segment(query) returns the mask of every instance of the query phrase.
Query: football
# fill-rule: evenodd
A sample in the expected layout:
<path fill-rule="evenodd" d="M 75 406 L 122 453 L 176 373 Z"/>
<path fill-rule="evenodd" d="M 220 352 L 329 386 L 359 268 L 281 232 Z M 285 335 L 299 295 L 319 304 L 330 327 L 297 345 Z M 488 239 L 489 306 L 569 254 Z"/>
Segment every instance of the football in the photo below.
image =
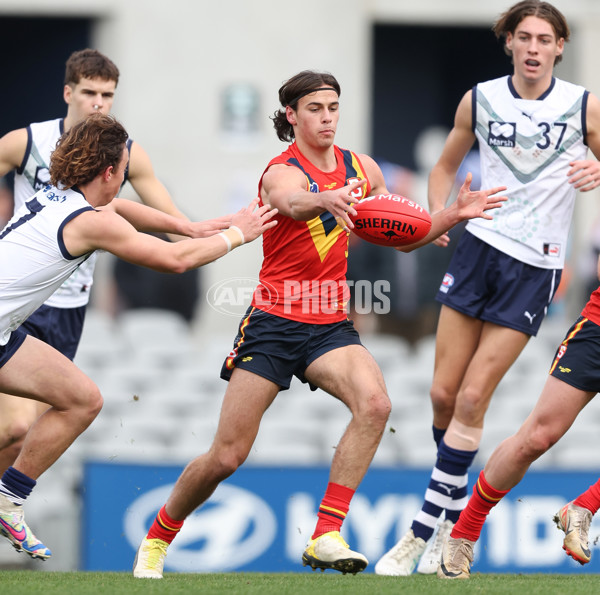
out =
<path fill-rule="evenodd" d="M 362 239 L 378 245 L 389 246 L 402 246 L 414 243 L 422 239 L 429 233 L 432 223 L 430 215 L 424 208 L 414 201 L 402 196 L 393 194 L 385 195 L 381 194 L 367 197 L 353 205 L 357 212 L 357 216 L 349 216 L 354 225 L 354 233 Z"/>

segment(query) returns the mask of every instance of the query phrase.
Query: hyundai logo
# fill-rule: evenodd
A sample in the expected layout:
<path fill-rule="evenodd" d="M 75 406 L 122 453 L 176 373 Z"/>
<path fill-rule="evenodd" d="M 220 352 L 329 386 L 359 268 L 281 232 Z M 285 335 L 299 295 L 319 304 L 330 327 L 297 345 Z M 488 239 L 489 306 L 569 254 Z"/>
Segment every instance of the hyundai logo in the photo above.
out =
<path fill-rule="evenodd" d="M 275 515 L 266 502 L 250 491 L 234 486 L 221 484 L 208 501 L 188 517 L 183 527 L 169 548 L 165 563 L 165 570 L 184 572 L 220 572 L 234 570 L 261 556 L 271 545 L 276 535 L 277 524 Z M 157 488 L 143 494 L 130 505 L 124 515 L 124 531 L 127 540 L 136 551 L 158 512 L 167 499 L 173 488 L 172 484 Z"/>

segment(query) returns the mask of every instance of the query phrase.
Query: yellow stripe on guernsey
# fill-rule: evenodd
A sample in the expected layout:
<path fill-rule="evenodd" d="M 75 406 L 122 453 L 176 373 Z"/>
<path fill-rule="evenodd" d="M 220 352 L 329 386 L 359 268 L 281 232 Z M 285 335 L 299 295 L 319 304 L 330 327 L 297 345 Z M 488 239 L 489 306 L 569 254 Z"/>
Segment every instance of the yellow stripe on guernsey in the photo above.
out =
<path fill-rule="evenodd" d="M 312 219 L 306 222 L 321 261 L 323 262 L 332 246 L 335 244 L 341 233 L 347 234 L 337 223 L 332 214 L 326 211 L 319 216 Z M 351 156 L 351 168 L 347 167 L 346 174 L 347 176 L 346 185 L 351 178 L 354 181 L 362 180 L 366 177 L 354 153 L 348 152 Z M 364 189 L 360 188 L 361 198 L 364 198 Z M 307 182 L 309 188 L 312 183 L 307 175 Z"/>

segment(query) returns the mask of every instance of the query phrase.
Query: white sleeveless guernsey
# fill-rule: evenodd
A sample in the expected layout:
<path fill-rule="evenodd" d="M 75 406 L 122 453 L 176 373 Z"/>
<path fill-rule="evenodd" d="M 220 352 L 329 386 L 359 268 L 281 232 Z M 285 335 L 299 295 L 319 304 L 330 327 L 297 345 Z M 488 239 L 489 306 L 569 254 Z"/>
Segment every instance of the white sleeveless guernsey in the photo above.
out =
<path fill-rule="evenodd" d="M 0 234 L 0 311 L 0 345 L 6 344 L 12 331 L 16 329 L 88 259 L 92 253 L 77 257 L 70 254 L 64 244 L 62 232 L 65 224 L 82 212 L 93 209 L 81 193 L 75 190 L 61 190 L 49 185 L 38 192 L 19 208 Z"/>
<path fill-rule="evenodd" d="M 38 191 L 49 183 L 49 172 L 50 156 L 64 130 L 63 125 L 63 118 L 30 124 L 27 128 L 28 138 L 27 148 L 22 164 L 16 171 L 14 178 L 15 212 Z M 75 308 L 87 305 L 93 280 L 93 274 L 97 257 L 95 253 L 76 270 L 72 278 L 67 279 L 45 303 L 49 306 L 60 308 Z"/>
<path fill-rule="evenodd" d="M 554 78 L 548 90 L 538 100 L 526 100 L 519 97 L 509 76 L 478 84 L 473 90 L 473 128 L 479 143 L 482 187 L 507 186 L 507 191 L 501 193 L 509 198 L 499 209 L 490 212 L 494 220 L 472 219 L 467 225 L 467 230 L 477 237 L 505 253 L 521 261 L 540 268 L 558 269 L 564 266 L 569 229 L 574 207 L 576 192 L 568 181 L 569 162 L 587 158 L 585 111 L 589 92 L 582 87 Z"/>

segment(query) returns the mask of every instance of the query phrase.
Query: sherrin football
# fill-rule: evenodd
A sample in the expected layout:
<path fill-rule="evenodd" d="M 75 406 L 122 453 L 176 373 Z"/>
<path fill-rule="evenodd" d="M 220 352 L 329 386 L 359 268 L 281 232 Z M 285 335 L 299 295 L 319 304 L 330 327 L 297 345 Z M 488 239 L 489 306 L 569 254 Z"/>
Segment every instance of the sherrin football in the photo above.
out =
<path fill-rule="evenodd" d="M 429 213 L 417 203 L 403 196 L 392 194 L 387 195 L 382 194 L 367 197 L 352 205 L 358 214 L 350 217 L 355 226 L 353 230 L 356 235 L 362 239 L 378 245 L 389 246 L 399 246 L 408 245 L 419 241 L 429 233 L 432 223 Z"/>

